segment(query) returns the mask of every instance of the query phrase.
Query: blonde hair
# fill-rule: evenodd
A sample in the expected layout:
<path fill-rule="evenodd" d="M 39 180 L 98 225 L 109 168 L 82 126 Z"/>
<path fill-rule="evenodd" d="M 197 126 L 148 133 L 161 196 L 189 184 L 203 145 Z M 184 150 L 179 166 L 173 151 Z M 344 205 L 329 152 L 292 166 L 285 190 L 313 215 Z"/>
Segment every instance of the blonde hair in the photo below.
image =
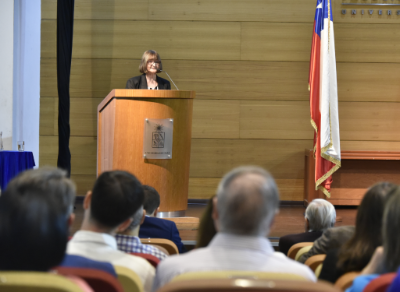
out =
<path fill-rule="evenodd" d="M 157 73 L 160 73 L 162 70 L 162 64 L 160 56 L 156 51 L 152 50 L 148 50 L 143 53 L 143 54 L 140 65 L 139 66 L 139 71 L 142 73 L 147 73 L 147 62 L 151 59 L 155 59 L 159 61 L 160 61 L 160 65 L 157 71 Z"/>

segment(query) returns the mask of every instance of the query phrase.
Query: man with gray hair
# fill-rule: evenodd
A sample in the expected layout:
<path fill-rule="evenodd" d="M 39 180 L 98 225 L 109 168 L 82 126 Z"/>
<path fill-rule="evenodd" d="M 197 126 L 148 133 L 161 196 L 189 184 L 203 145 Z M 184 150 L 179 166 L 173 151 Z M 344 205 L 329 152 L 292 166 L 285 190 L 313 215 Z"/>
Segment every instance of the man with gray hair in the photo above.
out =
<path fill-rule="evenodd" d="M 174 277 L 182 273 L 203 271 L 224 270 L 258 271 L 295 274 L 312 281 L 316 280 L 314 273 L 307 267 L 290 259 L 276 255 L 267 237 L 275 215 L 279 208 L 279 193 L 274 180 L 270 174 L 260 167 L 249 166 L 236 168 L 224 176 L 219 185 L 212 216 L 216 227 L 217 233 L 206 248 L 200 248 L 180 256 L 171 256 L 160 263 L 157 269 L 153 292 L 170 281 Z"/>
<path fill-rule="evenodd" d="M 151 245 L 142 244 L 138 236 L 139 232 L 140 224 L 144 222 L 145 214 L 143 207 L 142 207 L 133 215 L 131 223 L 126 230 L 118 232 L 115 237 L 116 237 L 117 245 L 119 250 L 129 253 L 140 253 L 149 254 L 157 257 L 160 261 L 166 258 L 167 256 L 166 254 L 157 248 Z"/>
<path fill-rule="evenodd" d="M 281 237 L 279 241 L 279 251 L 287 255 L 290 247 L 297 243 L 304 242 L 313 242 L 319 238 L 326 229 L 333 227 L 336 221 L 336 214 L 334 206 L 326 200 L 322 199 L 314 199 L 308 206 L 305 212 L 305 232 L 297 234 L 291 234 Z"/>

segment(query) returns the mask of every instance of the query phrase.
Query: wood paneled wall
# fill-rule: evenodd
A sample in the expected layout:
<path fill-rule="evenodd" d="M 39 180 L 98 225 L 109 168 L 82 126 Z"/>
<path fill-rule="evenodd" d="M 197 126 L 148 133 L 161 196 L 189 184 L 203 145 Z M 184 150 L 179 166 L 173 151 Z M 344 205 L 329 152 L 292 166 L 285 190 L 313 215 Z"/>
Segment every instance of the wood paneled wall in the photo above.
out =
<path fill-rule="evenodd" d="M 72 70 L 71 75 L 71 129 L 72 177 L 78 185 L 78 191 L 81 195 L 91 188 L 96 176 L 96 107 L 112 88 L 125 88 L 126 79 L 139 74 L 138 67 L 142 53 L 149 48 L 160 52 L 164 67 L 181 90 L 195 90 L 190 176 L 189 198 L 203 199 L 213 195 L 220 178 L 233 167 L 246 164 L 261 165 L 270 171 L 277 180 L 282 200 L 302 200 L 303 188 L 304 149 L 312 147 L 313 130 L 310 124 L 307 83 L 311 41 L 316 0 L 113 0 L 76 0 Z M 341 143 L 343 150 L 398 150 L 400 146 L 400 84 L 399 80 L 400 70 L 400 16 L 375 15 L 341 15 L 342 1 L 333 0 L 335 27 Z M 42 0 L 41 81 L 40 165 L 56 165 L 57 155 L 56 18 L 56 0 Z M 365 3 L 378 0 L 357 0 Z"/>

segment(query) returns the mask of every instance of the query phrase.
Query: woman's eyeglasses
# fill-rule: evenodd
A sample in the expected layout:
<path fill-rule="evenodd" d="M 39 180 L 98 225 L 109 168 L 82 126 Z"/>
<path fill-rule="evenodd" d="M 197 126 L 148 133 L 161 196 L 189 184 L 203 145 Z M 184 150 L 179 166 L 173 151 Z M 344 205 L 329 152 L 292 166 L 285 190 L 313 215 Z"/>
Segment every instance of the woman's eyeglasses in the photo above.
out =
<path fill-rule="evenodd" d="M 154 64 L 152 63 L 156 64 L 160 64 L 162 62 L 158 60 L 149 60 L 148 59 L 147 64 Z"/>

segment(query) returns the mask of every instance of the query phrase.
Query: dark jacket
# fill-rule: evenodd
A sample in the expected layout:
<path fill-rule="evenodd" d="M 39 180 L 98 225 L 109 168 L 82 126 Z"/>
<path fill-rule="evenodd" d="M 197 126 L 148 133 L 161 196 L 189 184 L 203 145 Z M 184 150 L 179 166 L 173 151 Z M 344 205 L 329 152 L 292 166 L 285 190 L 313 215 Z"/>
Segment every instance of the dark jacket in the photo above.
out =
<path fill-rule="evenodd" d="M 179 232 L 174 222 L 169 220 L 153 217 L 148 217 L 146 216 L 144 221 L 139 230 L 139 238 L 162 238 L 167 239 L 173 241 L 176 245 L 180 254 L 186 251 L 180 237 Z"/>
<path fill-rule="evenodd" d="M 146 76 L 147 75 L 143 74 L 142 75 L 130 78 L 127 82 L 126 85 L 126 89 L 148 89 L 147 83 Z M 163 90 L 170 90 L 171 86 L 169 81 L 158 76 L 156 76 L 156 80 L 158 84 L 158 89 Z"/>
<path fill-rule="evenodd" d="M 279 244 L 279 251 L 287 255 L 290 248 L 295 244 L 303 242 L 313 242 L 319 238 L 322 234 L 322 231 L 317 231 L 315 232 L 307 232 L 296 234 L 292 234 L 280 237 Z"/>

